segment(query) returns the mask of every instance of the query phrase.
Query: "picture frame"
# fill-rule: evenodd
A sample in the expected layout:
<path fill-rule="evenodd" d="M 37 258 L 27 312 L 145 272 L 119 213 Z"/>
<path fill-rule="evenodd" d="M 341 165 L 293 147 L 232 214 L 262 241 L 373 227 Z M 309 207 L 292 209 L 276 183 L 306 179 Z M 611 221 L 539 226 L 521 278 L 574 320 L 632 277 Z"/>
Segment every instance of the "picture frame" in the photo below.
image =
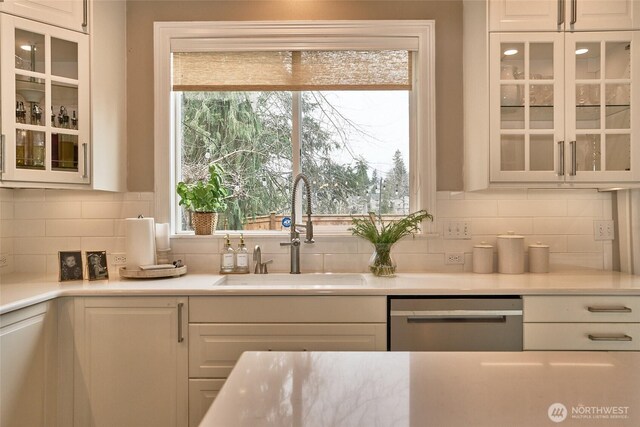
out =
<path fill-rule="evenodd" d="M 107 255 L 106 251 L 87 251 L 86 254 L 88 274 L 88 281 L 103 280 L 108 280 L 109 276 L 107 260 Z"/>
<path fill-rule="evenodd" d="M 83 280 L 83 267 L 81 251 L 59 251 L 59 282 Z"/>

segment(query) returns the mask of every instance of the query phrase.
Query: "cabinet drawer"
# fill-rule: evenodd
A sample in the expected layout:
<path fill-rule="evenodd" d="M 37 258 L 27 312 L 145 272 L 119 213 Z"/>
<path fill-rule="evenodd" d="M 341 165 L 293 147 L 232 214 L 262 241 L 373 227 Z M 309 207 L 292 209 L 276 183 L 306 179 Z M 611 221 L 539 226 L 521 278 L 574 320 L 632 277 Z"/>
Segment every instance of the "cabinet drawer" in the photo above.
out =
<path fill-rule="evenodd" d="M 189 324 L 189 376 L 203 378 L 226 378 L 243 351 L 367 351 L 386 351 L 386 324 L 239 324 Z"/>
<path fill-rule="evenodd" d="M 226 379 L 189 379 L 189 427 L 197 427 L 221 389 Z"/>
<path fill-rule="evenodd" d="M 606 323 L 602 324 L 594 323 L 531 323 L 524 325 L 524 350 L 629 350 L 636 351 L 640 350 L 640 323 Z M 616 341 L 615 337 L 626 337 L 626 341 Z"/>
<path fill-rule="evenodd" d="M 523 298 L 524 316 L 524 322 L 624 322 L 628 323 L 640 322 L 640 297 L 634 296 L 527 296 Z"/>
<path fill-rule="evenodd" d="M 296 322 L 323 323 L 349 323 L 386 322 L 386 296 L 377 296 L 223 296 L 219 297 L 190 297 L 189 321 L 193 323 L 259 323 L 263 322 L 276 323 L 292 323 Z"/>

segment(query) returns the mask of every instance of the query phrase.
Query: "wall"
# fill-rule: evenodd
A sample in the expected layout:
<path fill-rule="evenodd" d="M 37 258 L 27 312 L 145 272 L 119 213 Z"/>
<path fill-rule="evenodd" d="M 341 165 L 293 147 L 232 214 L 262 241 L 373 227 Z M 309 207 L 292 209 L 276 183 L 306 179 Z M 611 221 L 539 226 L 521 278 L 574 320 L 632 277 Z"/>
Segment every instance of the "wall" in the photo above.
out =
<path fill-rule="evenodd" d="M 439 222 L 437 228 L 441 231 L 444 223 L 451 219 L 471 221 L 472 240 L 444 240 L 440 236 L 409 238 L 394 246 L 394 256 L 401 272 L 458 272 L 471 270 L 471 254 L 473 245 L 485 241 L 495 245 L 496 235 L 511 230 L 526 236 L 526 245 L 540 241 L 551 245 L 551 270 L 558 271 L 580 268 L 611 269 L 612 243 L 593 241 L 593 219 L 612 219 L 612 194 L 588 190 L 496 190 L 473 193 L 439 192 L 437 211 Z M 17 272 L 45 273 L 54 278 L 58 273 L 57 254 L 59 250 L 108 251 L 111 275 L 118 276 L 112 262 L 114 253 L 123 253 L 125 249 L 124 218 L 138 215 L 153 216 L 153 193 L 115 193 L 49 190 L 0 190 L 1 216 L 0 252 L 9 261 L 0 273 Z M 301 258 L 302 272 L 366 272 L 372 246 L 357 238 L 346 235 L 337 237 L 317 236 L 315 245 L 302 245 Z M 223 240 L 204 237 L 187 236 L 171 239 L 172 256 L 183 260 L 191 271 L 214 273 L 219 271 L 219 255 Z M 283 237 L 247 238 L 247 244 L 251 252 L 256 243 L 262 246 L 263 260 L 274 259 L 270 272 L 287 272 L 289 268 L 289 248 L 278 245 L 287 238 Z M 444 260 L 446 252 L 465 252 L 465 265 L 445 265 Z"/>
<path fill-rule="evenodd" d="M 437 162 L 438 166 L 437 185 L 439 190 L 461 190 L 463 186 L 462 164 L 463 160 L 462 105 L 462 0 L 394 1 L 339 0 L 333 1 L 278 0 L 235 1 L 167 1 L 129 0 L 127 4 L 127 36 L 128 158 L 128 190 L 133 191 L 154 191 L 153 161 L 154 139 L 153 131 L 153 21 L 299 20 L 403 20 L 434 19 L 436 23 L 436 102 Z"/>

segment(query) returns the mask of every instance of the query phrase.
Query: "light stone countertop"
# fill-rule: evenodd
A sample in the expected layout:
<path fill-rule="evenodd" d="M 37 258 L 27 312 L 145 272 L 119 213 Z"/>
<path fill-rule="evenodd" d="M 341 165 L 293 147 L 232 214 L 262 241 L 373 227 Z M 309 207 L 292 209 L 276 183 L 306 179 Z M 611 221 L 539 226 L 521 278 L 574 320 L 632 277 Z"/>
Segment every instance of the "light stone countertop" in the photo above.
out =
<path fill-rule="evenodd" d="M 640 426 L 640 352 L 292 352 L 244 352 L 199 427 L 331 426 L 336 427 L 380 426 L 415 427 L 504 426 L 532 427 L 558 425 L 567 426 Z"/>
<path fill-rule="evenodd" d="M 458 273 L 431 273 L 399 274 L 393 278 L 378 278 L 368 274 L 310 274 L 294 275 L 284 274 L 220 276 L 215 274 L 189 273 L 177 278 L 138 280 L 115 278 L 105 281 L 83 281 L 59 283 L 54 278 L 44 279 L 41 275 L 25 274 L 11 274 L 0 276 L 0 314 L 62 296 L 160 296 L 177 295 L 184 296 L 207 295 L 563 295 L 640 295 L 640 276 L 607 271 L 591 270 L 540 274 L 522 274 L 518 275 Z"/>

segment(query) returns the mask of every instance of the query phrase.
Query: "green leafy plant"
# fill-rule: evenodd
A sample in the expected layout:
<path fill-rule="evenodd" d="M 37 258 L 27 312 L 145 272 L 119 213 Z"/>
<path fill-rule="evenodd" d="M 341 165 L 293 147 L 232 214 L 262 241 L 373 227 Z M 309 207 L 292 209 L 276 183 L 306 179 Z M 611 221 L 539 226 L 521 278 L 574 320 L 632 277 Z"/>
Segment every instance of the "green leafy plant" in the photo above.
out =
<path fill-rule="evenodd" d="M 373 244 L 375 248 L 375 252 L 369 264 L 370 271 L 377 276 L 393 276 L 395 272 L 395 265 L 392 260 L 390 254 L 392 245 L 407 235 L 417 232 L 422 221 L 426 219 L 433 220 L 433 216 L 425 210 L 421 210 L 410 214 L 396 221 L 389 221 L 385 223 L 380 216 L 376 217 L 374 213 L 370 212 L 368 217 L 364 218 L 352 218 L 352 227 L 349 228 L 353 235 L 366 239 Z"/>
<path fill-rule="evenodd" d="M 222 167 L 214 162 L 209 165 L 209 177 L 208 181 L 197 181 L 193 183 L 178 182 L 176 190 L 180 198 L 179 205 L 183 206 L 187 209 L 194 212 L 220 212 L 225 210 L 227 206 L 225 200 L 229 197 L 229 193 L 223 183 L 223 177 L 224 171 Z"/>

